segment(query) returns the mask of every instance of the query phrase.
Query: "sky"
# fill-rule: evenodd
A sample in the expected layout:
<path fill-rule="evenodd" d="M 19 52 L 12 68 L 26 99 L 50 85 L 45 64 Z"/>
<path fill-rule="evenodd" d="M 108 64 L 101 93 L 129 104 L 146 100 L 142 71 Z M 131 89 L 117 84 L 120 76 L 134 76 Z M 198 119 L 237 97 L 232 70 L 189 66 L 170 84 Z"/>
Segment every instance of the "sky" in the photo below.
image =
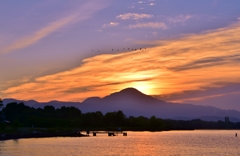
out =
<path fill-rule="evenodd" d="M 1 73 L 0 82 L 0 98 L 13 98 L 21 100 L 36 100 L 40 102 L 45 102 L 54 100 L 65 101 L 82 101 L 89 97 L 96 96 L 103 97 L 112 93 L 128 87 L 133 87 L 144 93 L 166 101 L 204 105 L 209 105 L 225 109 L 233 109 L 240 110 L 240 0 L 200 0 L 196 1 L 188 0 L 100 0 L 74 0 L 70 1 L 60 0 L 31 0 L 25 1 L 11 0 L 9 1 L 0 1 L 0 69 Z"/>

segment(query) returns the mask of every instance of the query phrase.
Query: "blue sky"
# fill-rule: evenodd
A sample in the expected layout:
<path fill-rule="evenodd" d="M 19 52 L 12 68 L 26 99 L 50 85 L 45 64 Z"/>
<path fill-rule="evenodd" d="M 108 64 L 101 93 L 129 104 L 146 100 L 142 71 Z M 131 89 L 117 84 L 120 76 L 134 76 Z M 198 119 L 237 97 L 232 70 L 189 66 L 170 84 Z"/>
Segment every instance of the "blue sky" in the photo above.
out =
<path fill-rule="evenodd" d="M 214 67 L 211 71 L 229 71 L 234 66 L 239 65 L 238 61 L 232 59 L 233 55 L 239 57 L 238 46 L 234 43 L 239 41 L 238 31 L 240 18 L 240 0 L 201 0 L 197 1 L 187 0 L 126 0 L 122 1 L 116 0 L 96 0 L 66 1 L 60 0 L 24 1 L 12 0 L 0 2 L 0 69 L 1 73 L 0 82 L 0 97 L 5 98 L 19 98 L 24 100 L 35 99 L 40 101 L 63 100 L 63 94 L 55 94 L 49 89 L 39 89 L 44 92 L 52 95 L 47 97 L 39 93 L 32 95 L 34 88 L 39 88 L 42 84 L 37 81 L 66 72 L 71 73 L 75 68 L 84 70 L 76 75 L 80 78 L 90 79 L 100 75 L 102 81 L 94 80 L 84 83 L 89 85 L 83 85 L 76 80 L 72 82 L 69 77 L 62 81 L 68 90 L 74 87 L 81 88 L 77 94 L 66 95 L 66 101 L 81 101 L 88 96 L 104 96 L 125 87 L 135 87 L 145 93 L 170 100 L 217 106 L 214 102 L 206 102 L 206 99 L 197 101 L 191 100 L 183 100 L 189 92 L 201 92 L 198 98 L 203 96 L 202 92 L 211 89 L 216 91 L 216 87 L 223 90 L 228 86 L 238 86 L 240 74 L 217 73 L 218 78 L 211 77 L 210 83 L 199 84 L 203 79 L 191 77 L 196 81 L 183 82 L 181 75 L 170 82 L 166 82 L 161 85 L 155 81 L 150 81 L 150 79 L 156 80 L 161 72 L 158 62 L 147 69 L 144 68 L 135 73 L 129 69 L 128 73 L 134 74 L 129 76 L 125 73 L 113 73 L 113 68 L 98 73 L 89 66 L 100 60 L 99 67 L 108 68 L 108 59 L 115 57 L 121 57 L 112 64 L 116 68 L 123 65 L 121 59 L 129 55 L 129 59 L 141 57 L 142 65 L 134 63 L 130 68 L 137 68 L 137 66 L 146 66 L 150 55 L 157 57 L 159 52 L 164 57 L 164 52 L 156 49 L 171 48 L 175 43 L 179 43 L 179 47 L 168 51 L 166 59 L 174 63 L 164 65 L 171 69 L 184 66 L 209 60 L 214 57 L 211 63 L 219 56 L 214 55 L 218 52 L 214 46 L 218 46 L 218 38 L 223 40 L 221 44 L 229 42 L 228 46 L 222 46 L 226 53 L 221 54 L 221 59 L 229 59 L 220 65 L 215 62 Z M 215 44 L 200 55 L 195 57 L 196 53 L 201 53 L 200 49 L 194 51 L 194 44 L 200 41 L 204 44 L 207 39 L 211 45 L 211 38 Z M 182 54 L 181 44 L 186 44 L 192 40 L 196 41 L 186 48 L 191 49 L 186 56 Z M 233 102 L 233 106 L 229 107 L 223 104 L 222 108 L 235 108 L 240 110 L 240 106 Z M 133 53 L 132 49 L 139 49 L 148 48 L 140 53 Z M 36 86 L 26 91 L 23 86 L 32 85 Z M 208 71 L 204 68 L 209 68 L 208 64 L 198 72 Z M 173 74 L 180 75 L 184 73 L 176 70 Z M 53 90 L 58 90 L 58 86 L 52 85 Z M 170 77 L 165 76 L 160 80 L 164 81 Z M 172 95 L 183 95 L 180 99 Z M 179 88 L 172 86 L 178 82 Z M 228 99 L 229 94 L 221 95 Z M 160 71 L 152 72 L 157 67 Z M 111 80 L 121 78 L 118 82 Z M 214 92 L 215 98 L 220 94 Z M 203 48 L 206 46 L 198 44 L 198 46 Z M 227 78 L 224 74 L 232 75 Z M 191 70 L 187 74 L 196 72 Z M 112 85 L 117 83 L 123 86 Z M 153 58 L 150 62 L 158 60 Z M 69 86 L 67 82 L 74 83 Z M 192 87 L 184 87 L 184 84 Z M 237 95 L 234 87 L 234 95 Z M 101 88 L 98 86 L 106 86 Z"/>

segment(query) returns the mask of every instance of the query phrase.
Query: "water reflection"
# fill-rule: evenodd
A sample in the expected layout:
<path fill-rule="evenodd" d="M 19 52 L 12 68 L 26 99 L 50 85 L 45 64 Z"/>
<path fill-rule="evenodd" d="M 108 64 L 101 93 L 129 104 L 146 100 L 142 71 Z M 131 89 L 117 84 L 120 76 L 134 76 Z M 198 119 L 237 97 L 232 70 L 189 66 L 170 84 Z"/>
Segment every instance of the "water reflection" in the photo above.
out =
<path fill-rule="evenodd" d="M 167 132 L 128 132 L 127 138 L 121 135 L 114 137 L 109 137 L 106 135 L 98 135 L 95 137 L 70 138 L 66 137 L 50 138 L 24 139 L 4 141 L 0 142 L 1 156 L 16 155 L 28 156 L 33 155 L 37 156 L 46 155 L 57 155 L 61 156 L 66 155 L 132 155 L 217 155 L 238 155 L 239 150 L 238 147 L 240 141 L 239 137 L 235 137 L 236 131 L 169 131 Z"/>

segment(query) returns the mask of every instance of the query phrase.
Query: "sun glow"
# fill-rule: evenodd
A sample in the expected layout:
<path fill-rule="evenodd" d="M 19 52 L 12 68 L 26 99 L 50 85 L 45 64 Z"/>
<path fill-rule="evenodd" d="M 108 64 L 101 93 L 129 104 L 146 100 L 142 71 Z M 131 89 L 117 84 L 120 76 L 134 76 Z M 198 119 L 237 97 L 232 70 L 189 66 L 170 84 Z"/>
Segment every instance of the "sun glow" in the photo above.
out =
<path fill-rule="evenodd" d="M 156 94 L 156 90 L 154 90 L 156 86 L 155 82 L 154 82 L 153 78 L 159 75 L 160 74 L 155 74 L 157 73 L 153 70 L 149 70 L 151 71 L 145 71 L 133 72 L 135 73 L 130 72 L 122 73 L 118 75 L 118 78 L 126 82 L 128 82 L 121 85 L 119 85 L 119 90 L 130 87 L 134 88 L 145 94 L 150 95 Z"/>
<path fill-rule="evenodd" d="M 142 81 L 144 82 L 133 82 L 133 88 L 134 88 L 145 94 L 150 95 L 154 94 L 154 92 L 153 88 L 154 88 L 150 82 L 144 81 L 146 82 Z"/>

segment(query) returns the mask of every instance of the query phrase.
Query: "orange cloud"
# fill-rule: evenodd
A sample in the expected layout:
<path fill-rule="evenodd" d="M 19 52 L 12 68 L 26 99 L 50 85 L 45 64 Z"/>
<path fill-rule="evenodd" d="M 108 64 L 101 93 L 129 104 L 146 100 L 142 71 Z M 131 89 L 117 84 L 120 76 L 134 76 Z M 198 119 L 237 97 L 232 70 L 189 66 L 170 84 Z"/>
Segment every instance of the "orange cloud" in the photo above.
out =
<path fill-rule="evenodd" d="M 140 50 L 116 54 L 104 54 L 85 59 L 80 67 L 75 68 L 71 70 L 62 72 L 55 74 L 37 78 L 34 81 L 17 86 L 9 88 L 3 91 L 5 97 L 10 97 L 20 99 L 34 99 L 40 101 L 58 100 L 67 101 L 81 101 L 90 96 L 104 96 L 112 92 L 117 91 L 126 87 L 134 87 L 147 94 L 157 95 L 164 94 L 168 94 L 190 90 L 198 90 L 205 86 L 212 87 L 219 82 L 228 82 L 230 83 L 239 82 L 240 78 L 240 27 L 240 23 L 224 28 L 206 32 L 200 34 L 191 34 L 174 40 L 156 41 L 154 44 L 158 46 Z"/>
<path fill-rule="evenodd" d="M 239 95 L 240 93 L 239 91 L 234 92 L 224 93 L 211 95 L 205 96 L 207 95 L 199 97 L 187 98 L 183 98 L 179 100 L 170 100 L 171 102 L 180 103 L 189 103 L 190 100 L 192 104 L 193 101 L 201 101 L 207 99 L 215 98 L 216 97 L 220 97 L 228 95 L 232 95 L 234 94 Z"/>

